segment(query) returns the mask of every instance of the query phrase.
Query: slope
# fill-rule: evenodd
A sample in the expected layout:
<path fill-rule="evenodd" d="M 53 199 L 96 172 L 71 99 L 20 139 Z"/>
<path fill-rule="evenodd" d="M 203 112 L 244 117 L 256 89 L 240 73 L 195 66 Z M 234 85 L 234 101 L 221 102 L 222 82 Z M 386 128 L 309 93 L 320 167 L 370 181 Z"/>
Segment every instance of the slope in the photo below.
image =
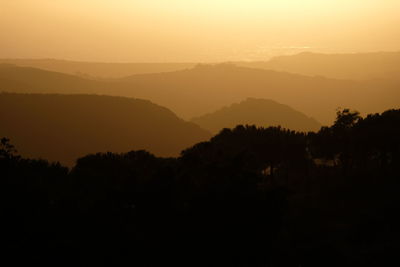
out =
<path fill-rule="evenodd" d="M 315 120 L 308 117 L 302 113 L 297 111 L 286 105 L 281 104 L 271 100 L 265 99 L 248 98 L 246 100 L 218 110 L 214 112 L 192 119 L 192 121 L 203 128 L 215 133 L 224 128 L 233 128 L 237 125 L 253 125 L 265 127 L 272 126 L 281 126 L 292 130 L 301 131 L 317 131 L 322 126 Z"/>
<path fill-rule="evenodd" d="M 178 156 L 180 151 L 198 142 L 207 140 L 211 135 L 193 123 L 185 122 L 167 109 L 145 100 L 106 96 L 84 95 L 63 95 L 19 94 L 1 93 L 0 98 L 0 118 L 1 124 L 0 135 L 10 138 L 20 153 L 24 156 L 37 158 L 38 157 L 54 161 L 60 161 L 71 166 L 78 157 L 91 153 L 108 151 L 117 152 L 124 152 L 132 150 L 144 149 L 161 156 Z"/>

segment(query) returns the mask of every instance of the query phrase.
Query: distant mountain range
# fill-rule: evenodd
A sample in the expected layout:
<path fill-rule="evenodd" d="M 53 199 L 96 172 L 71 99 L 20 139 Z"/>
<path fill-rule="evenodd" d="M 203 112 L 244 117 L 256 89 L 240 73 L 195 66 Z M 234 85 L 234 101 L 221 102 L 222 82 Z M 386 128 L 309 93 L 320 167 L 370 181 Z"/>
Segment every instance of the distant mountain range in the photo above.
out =
<path fill-rule="evenodd" d="M 275 57 L 269 61 L 263 62 L 239 62 L 236 64 L 243 66 L 257 68 L 280 71 L 295 73 L 312 76 L 322 76 L 330 78 L 356 80 L 385 79 L 391 79 L 400 80 L 400 51 L 398 52 L 355 53 L 353 54 L 324 54 L 304 52 L 296 55 Z"/>
<path fill-rule="evenodd" d="M 321 126 L 316 120 L 308 117 L 302 113 L 295 110 L 286 105 L 280 104 L 274 101 L 266 99 L 261 99 L 249 98 L 244 101 L 223 108 L 211 113 L 192 119 L 192 121 L 203 128 L 215 133 L 219 132 L 222 128 L 233 128 L 238 125 L 255 125 L 264 127 L 275 126 L 281 126 L 288 129 L 307 132 L 308 131 L 318 131 Z"/>
<path fill-rule="evenodd" d="M 24 157 L 42 158 L 63 163 L 72 166 L 77 158 L 90 153 L 111 151 L 116 152 L 144 149 L 161 156 L 178 156 L 182 150 L 202 141 L 208 140 L 212 135 L 193 123 L 183 121 L 169 110 L 145 100 L 134 99 L 121 97 L 86 95 L 60 95 L 20 94 L 0 93 L 0 137 L 8 137 Z"/>
<path fill-rule="evenodd" d="M 335 117 L 335 110 L 339 107 L 349 107 L 358 110 L 363 113 L 371 113 L 380 112 L 387 109 L 400 107 L 400 81 L 391 80 L 357 81 L 330 79 L 319 77 L 312 77 L 288 73 L 241 67 L 230 64 L 208 65 L 198 65 L 192 69 L 162 73 L 133 75 L 124 78 L 105 81 L 81 78 L 76 76 L 26 67 L 19 67 L 3 63 L 0 67 L 0 91 L 24 93 L 99 94 L 131 97 L 145 99 L 168 108 L 184 119 L 201 116 L 225 106 L 242 101 L 248 97 L 270 99 L 287 105 L 307 115 L 316 119 L 324 125 L 330 125 Z"/>
<path fill-rule="evenodd" d="M 311 76 L 323 76 L 329 78 L 355 80 L 386 79 L 400 80 L 400 51 L 398 52 L 384 52 L 341 54 L 326 54 L 306 52 L 294 55 L 275 57 L 267 61 L 252 61 L 248 62 L 244 61 L 234 62 L 238 66 L 257 68 L 294 73 Z M 139 74 L 167 72 L 176 71 L 192 68 L 198 64 L 194 62 L 182 63 L 111 63 L 85 62 L 51 59 L 0 59 L 0 63 L 14 64 L 20 66 L 39 68 L 44 70 L 60 72 L 88 78 L 98 78 L 107 79 Z"/>
<path fill-rule="evenodd" d="M 194 67 L 197 63 L 112 63 L 90 62 L 84 62 L 64 60 L 54 59 L 0 59 L 0 64 L 11 64 L 19 66 L 37 68 L 45 70 L 59 72 L 78 76 L 86 78 L 102 79 L 119 78 L 126 76 L 137 74 L 155 73 L 176 71 Z"/>
<path fill-rule="evenodd" d="M 241 67 L 230 64 L 221 64 L 217 65 L 198 65 L 192 69 L 167 73 L 136 75 L 120 79 L 121 82 L 132 84 L 130 92 L 137 97 L 151 100 L 169 108 L 185 118 L 197 117 L 231 104 L 239 102 L 248 97 L 270 99 L 287 105 L 302 112 L 308 116 L 313 117 L 325 125 L 329 125 L 334 121 L 336 109 L 340 107 L 349 107 L 358 110 L 363 113 L 373 113 L 400 106 L 400 81 L 355 81 L 331 79 L 319 77 L 312 77 L 288 73 Z"/>

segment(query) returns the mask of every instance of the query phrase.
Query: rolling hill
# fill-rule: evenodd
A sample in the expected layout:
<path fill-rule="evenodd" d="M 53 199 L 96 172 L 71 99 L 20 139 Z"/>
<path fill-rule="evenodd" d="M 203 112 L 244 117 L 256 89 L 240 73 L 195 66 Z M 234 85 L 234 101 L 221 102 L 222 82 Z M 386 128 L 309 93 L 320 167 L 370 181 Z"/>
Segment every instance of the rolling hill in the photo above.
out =
<path fill-rule="evenodd" d="M 44 70 L 64 73 L 79 76 L 86 78 L 103 79 L 120 78 L 126 76 L 137 74 L 155 73 L 176 71 L 194 67 L 197 63 L 117 63 L 95 62 L 86 62 L 52 59 L 0 59 L 0 63 L 16 65 L 23 67 L 30 67 Z"/>
<path fill-rule="evenodd" d="M 293 109 L 286 105 L 280 104 L 272 100 L 249 98 L 246 100 L 218 110 L 214 112 L 192 119 L 192 121 L 203 128 L 215 133 L 219 132 L 222 128 L 233 128 L 237 125 L 253 125 L 265 127 L 272 126 L 281 126 L 292 130 L 308 132 L 309 131 L 318 131 L 321 126 L 317 121 Z"/>
<path fill-rule="evenodd" d="M 182 120 L 169 110 L 145 100 L 120 97 L 87 95 L 70 95 L 20 94 L 0 93 L 0 118 L 1 124 L 0 135 L 10 138 L 22 156 L 47 159 L 53 161 L 58 161 L 71 166 L 78 157 L 97 152 L 126 152 L 132 150 L 144 149 L 161 156 L 178 156 L 181 150 L 211 137 L 210 133 L 196 125 Z"/>
<path fill-rule="evenodd" d="M 194 68 L 180 71 L 161 73 L 135 75 L 109 81 L 91 80 L 71 75 L 31 68 L 2 64 L 0 68 L 0 91 L 23 93 L 95 94 L 131 97 L 150 100 L 171 110 L 180 117 L 186 119 L 197 117 L 231 104 L 239 102 L 248 97 L 270 99 L 280 103 L 284 103 L 308 116 L 313 117 L 325 125 L 330 125 L 335 117 L 335 110 L 339 107 L 348 107 L 356 109 L 365 114 L 379 112 L 387 109 L 400 107 L 400 81 L 387 80 L 359 81 L 353 81 L 304 76 L 296 74 L 241 67 L 229 64 L 209 65 L 198 65 Z"/>
<path fill-rule="evenodd" d="M 400 52 L 382 52 L 335 54 L 327 54 L 308 52 L 304 52 L 299 54 L 284 56 L 278 56 L 266 61 L 242 61 L 234 62 L 235 65 L 246 67 L 287 72 L 310 76 L 322 76 L 334 79 L 359 80 L 382 79 L 391 79 L 400 80 Z M 38 68 L 44 70 L 64 73 L 92 79 L 106 79 L 119 78 L 132 75 L 179 71 L 195 67 L 197 63 L 192 62 L 184 63 L 117 63 L 95 62 L 85 62 L 54 59 L 0 59 L 0 64 L 11 64 L 24 67 Z"/>
<path fill-rule="evenodd" d="M 43 93 L 74 94 L 102 94 L 113 95 L 114 90 L 123 88 L 128 90 L 130 86 L 126 87 L 120 84 L 115 85 L 115 83 L 110 81 L 102 81 L 84 78 L 74 75 L 28 67 L 22 67 L 10 64 L 0 64 L 0 91 L 3 91 L 19 93 Z"/>
<path fill-rule="evenodd" d="M 137 97 L 151 100 L 171 109 L 185 118 L 196 117 L 250 97 L 255 98 L 264 98 L 287 104 L 293 108 L 302 112 L 308 116 L 313 117 L 325 125 L 329 125 L 334 121 L 336 109 L 340 107 L 349 107 L 358 110 L 363 113 L 373 113 L 400 106 L 400 92 L 399 88 L 400 82 L 392 81 L 356 81 L 332 79 L 320 77 L 312 77 L 288 73 L 241 67 L 230 64 L 220 64 L 218 65 L 199 65 L 192 69 L 167 73 L 138 75 L 134 75 L 120 80 L 132 84 L 131 92 Z"/>

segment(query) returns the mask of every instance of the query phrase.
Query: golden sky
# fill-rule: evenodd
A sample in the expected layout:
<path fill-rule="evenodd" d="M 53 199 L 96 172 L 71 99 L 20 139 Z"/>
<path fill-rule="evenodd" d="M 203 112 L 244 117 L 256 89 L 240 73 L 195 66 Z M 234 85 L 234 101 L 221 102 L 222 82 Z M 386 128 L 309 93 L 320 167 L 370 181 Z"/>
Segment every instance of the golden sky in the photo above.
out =
<path fill-rule="evenodd" d="M 127 62 L 162 62 L 252 60 L 265 60 L 272 56 L 306 51 L 329 52 L 400 51 L 400 0 L 0 0 L 0 58 L 57 58 L 90 61 Z"/>

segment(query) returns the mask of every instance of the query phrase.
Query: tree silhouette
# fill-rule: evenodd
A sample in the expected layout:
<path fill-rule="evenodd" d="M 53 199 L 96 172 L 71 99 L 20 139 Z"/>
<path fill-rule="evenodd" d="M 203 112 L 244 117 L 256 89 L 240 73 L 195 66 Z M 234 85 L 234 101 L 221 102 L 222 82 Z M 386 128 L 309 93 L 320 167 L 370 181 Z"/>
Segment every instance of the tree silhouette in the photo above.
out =
<path fill-rule="evenodd" d="M 66 265 L 126 266 L 130 265 L 157 266 L 169 263 L 179 266 L 202 266 L 206 265 L 233 266 L 325 266 L 362 266 L 398 263 L 399 220 L 396 211 L 399 204 L 400 146 L 400 110 L 389 110 L 381 114 L 372 114 L 362 119 L 355 111 L 343 110 L 338 112 L 334 126 L 321 128 L 317 133 L 300 133 L 277 127 L 264 128 L 247 125 L 223 130 L 208 141 L 197 144 L 183 151 L 179 158 L 159 158 L 144 150 L 122 153 L 99 153 L 82 156 L 70 170 L 57 163 L 50 163 L 44 160 L 19 157 L 7 137 L 0 140 L 0 211 L 2 215 L 1 243 L 5 257 L 20 265 L 36 263 L 43 266 Z M 318 164 L 318 159 L 335 160 L 335 164 Z"/>
<path fill-rule="evenodd" d="M 16 152 L 17 152 L 14 146 L 10 144 L 10 140 L 7 138 L 4 137 L 0 139 L 0 159 L 9 158 L 13 157 Z"/>

